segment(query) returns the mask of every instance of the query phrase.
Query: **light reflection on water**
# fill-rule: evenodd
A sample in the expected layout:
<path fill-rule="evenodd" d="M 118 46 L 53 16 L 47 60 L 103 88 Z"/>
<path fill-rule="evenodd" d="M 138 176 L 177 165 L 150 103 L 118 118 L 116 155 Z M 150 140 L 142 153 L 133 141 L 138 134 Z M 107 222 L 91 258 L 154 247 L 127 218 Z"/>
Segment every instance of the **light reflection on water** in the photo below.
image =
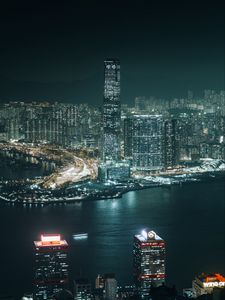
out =
<path fill-rule="evenodd" d="M 33 274 L 32 266 L 33 260 L 33 248 L 32 241 L 38 238 L 42 232 L 62 233 L 70 245 L 70 254 L 71 276 L 74 278 L 80 275 L 89 277 L 93 281 L 98 273 L 114 272 L 120 284 L 132 283 L 132 249 L 133 235 L 148 227 L 155 231 L 166 240 L 167 248 L 167 261 L 166 266 L 168 283 L 175 284 L 179 287 L 186 287 L 191 286 L 191 281 L 196 274 L 203 272 L 224 272 L 224 182 L 215 182 L 186 185 L 169 189 L 161 188 L 155 188 L 132 192 L 123 195 L 122 199 L 117 199 L 85 202 L 60 206 L 54 205 L 43 207 L 11 206 L 0 203 L 0 233 L 5 246 L 0 248 L 0 264 L 4 274 L 3 285 L 10 290 L 12 275 L 14 279 L 15 292 L 19 293 L 28 290 L 31 286 Z M 88 239 L 84 241 L 74 242 L 72 235 L 79 232 L 88 232 Z"/>

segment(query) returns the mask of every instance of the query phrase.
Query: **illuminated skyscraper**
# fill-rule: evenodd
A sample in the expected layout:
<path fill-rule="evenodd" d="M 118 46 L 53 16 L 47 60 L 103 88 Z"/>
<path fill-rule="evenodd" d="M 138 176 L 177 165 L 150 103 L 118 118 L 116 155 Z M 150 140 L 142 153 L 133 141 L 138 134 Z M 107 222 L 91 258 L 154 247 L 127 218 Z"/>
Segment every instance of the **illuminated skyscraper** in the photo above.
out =
<path fill-rule="evenodd" d="M 108 160 L 118 161 L 120 158 L 120 146 L 121 118 L 120 90 L 120 62 L 115 59 L 107 59 L 104 63 L 104 88 L 103 111 L 103 129 L 102 152 L 102 158 L 104 162 Z"/>
<path fill-rule="evenodd" d="M 176 166 L 178 164 L 179 154 L 178 136 L 178 132 L 177 127 L 178 127 L 176 118 L 171 120 L 167 120 L 165 123 L 165 128 L 164 145 L 165 153 L 164 151 L 165 157 L 165 167 L 168 168 L 172 168 Z"/>
<path fill-rule="evenodd" d="M 61 239 L 61 237 L 58 233 L 54 235 L 41 235 L 41 241 L 34 241 L 35 249 L 35 267 L 34 290 L 34 299 L 40 300 L 45 299 L 52 299 L 52 296 L 64 288 L 68 286 L 68 270 L 67 255 L 68 245 L 66 241 Z"/>
<path fill-rule="evenodd" d="M 165 282 L 165 242 L 153 231 L 148 232 L 144 230 L 141 235 L 134 235 L 133 261 L 134 271 L 134 278 L 135 282 L 140 298 L 144 298 L 148 297 L 151 285 L 158 286 Z"/>
<path fill-rule="evenodd" d="M 124 125 L 124 153 L 126 158 L 131 158 L 133 168 L 137 170 L 150 171 L 154 171 L 163 169 L 164 165 L 163 152 L 163 119 L 161 115 L 132 115 L 125 120 Z"/>

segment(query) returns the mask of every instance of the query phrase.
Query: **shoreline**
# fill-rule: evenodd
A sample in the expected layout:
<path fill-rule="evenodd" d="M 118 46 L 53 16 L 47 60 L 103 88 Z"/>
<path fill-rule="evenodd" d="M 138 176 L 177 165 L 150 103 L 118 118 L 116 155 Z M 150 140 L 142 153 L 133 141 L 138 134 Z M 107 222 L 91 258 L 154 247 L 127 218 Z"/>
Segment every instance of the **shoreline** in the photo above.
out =
<path fill-rule="evenodd" d="M 135 191 L 154 188 L 160 187 L 170 189 L 176 186 L 182 186 L 187 184 L 204 182 L 207 181 L 214 182 L 212 181 L 224 180 L 225 183 L 225 170 L 220 170 L 222 171 L 207 172 L 195 174 L 186 174 L 187 177 L 183 179 L 178 179 L 174 176 L 167 176 L 166 179 L 170 179 L 170 183 L 164 183 L 148 181 L 143 178 L 138 180 L 133 179 L 127 182 L 119 182 L 113 185 L 105 187 L 99 182 L 93 182 L 81 183 L 80 186 L 84 186 L 79 195 L 71 195 L 70 197 L 66 194 L 67 190 L 66 188 L 56 191 L 56 195 L 58 192 L 58 199 L 53 191 L 45 190 L 32 190 L 35 196 L 29 200 L 21 200 L 17 199 L 15 193 L 15 198 L 9 198 L 5 195 L 0 194 L 0 201 L 12 205 L 16 204 L 17 205 L 33 206 L 37 207 L 42 206 L 60 204 L 60 205 L 91 201 L 96 201 L 114 199 L 120 199 L 125 194 L 131 191 Z M 95 184 L 98 189 L 90 190 L 86 195 L 84 191 L 90 186 Z M 69 189 L 73 189 L 77 192 L 79 188 L 79 184 L 69 187 Z M 12 190 L 8 192 L 10 197 L 15 191 Z M 39 197 L 35 194 L 39 192 L 40 193 Z M 43 199 L 45 193 L 46 199 Z"/>

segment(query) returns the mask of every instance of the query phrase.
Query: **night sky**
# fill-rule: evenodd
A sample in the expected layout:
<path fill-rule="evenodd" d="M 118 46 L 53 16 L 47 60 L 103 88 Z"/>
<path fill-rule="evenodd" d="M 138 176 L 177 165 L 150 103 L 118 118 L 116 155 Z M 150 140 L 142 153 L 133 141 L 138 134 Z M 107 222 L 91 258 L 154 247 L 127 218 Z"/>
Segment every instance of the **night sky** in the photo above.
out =
<path fill-rule="evenodd" d="M 1 1 L 0 8 L 0 96 L 1 102 L 12 100 L 53 100 L 76 103 L 86 102 L 101 105 L 103 88 L 103 62 L 105 58 L 112 57 L 119 58 L 121 62 L 121 75 L 122 103 L 133 103 L 135 96 L 144 95 L 148 96 L 153 95 L 160 98 L 185 97 L 189 89 L 199 96 L 204 89 L 224 90 L 224 1 L 205 1 L 199 0 L 191 1 L 140 1 L 93 1 L 82 0 L 66 1 L 48 0 L 12 1 Z"/>

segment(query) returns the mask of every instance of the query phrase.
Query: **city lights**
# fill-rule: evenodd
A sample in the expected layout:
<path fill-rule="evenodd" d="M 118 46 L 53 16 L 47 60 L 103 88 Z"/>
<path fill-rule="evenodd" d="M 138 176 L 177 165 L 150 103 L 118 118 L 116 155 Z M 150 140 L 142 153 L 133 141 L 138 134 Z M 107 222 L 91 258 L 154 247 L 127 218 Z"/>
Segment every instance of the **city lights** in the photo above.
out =
<path fill-rule="evenodd" d="M 1 1 L 0 12 L 0 232 L 2 244 L 0 248 L 0 300 L 220 300 L 225 299 L 224 229 L 225 137 L 225 71 L 224 67 L 225 1 L 218 0 L 158 1 L 39 1 L 23 0 L 19 1 Z"/>

